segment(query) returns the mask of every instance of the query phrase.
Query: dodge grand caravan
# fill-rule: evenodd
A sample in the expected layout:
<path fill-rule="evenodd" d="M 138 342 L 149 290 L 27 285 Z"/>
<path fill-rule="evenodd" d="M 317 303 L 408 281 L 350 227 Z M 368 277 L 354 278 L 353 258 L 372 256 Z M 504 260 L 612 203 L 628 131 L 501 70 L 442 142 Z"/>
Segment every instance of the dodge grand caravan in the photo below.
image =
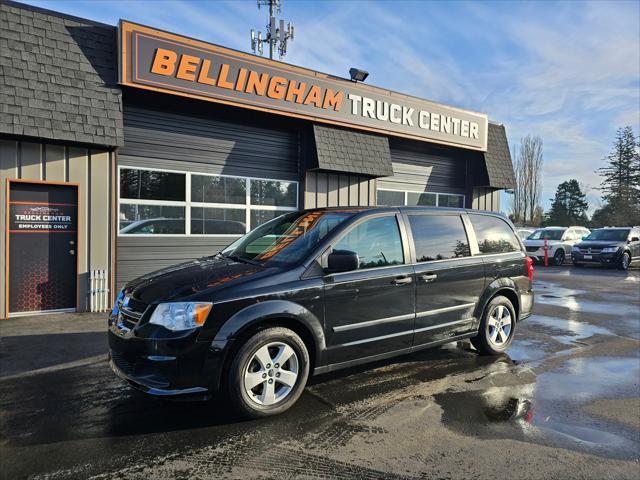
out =
<path fill-rule="evenodd" d="M 110 365 L 116 374 L 136 388 L 157 396 L 203 395 L 222 390 L 237 409 L 246 416 L 257 417 L 283 412 L 298 400 L 309 376 L 468 338 L 481 354 L 500 354 L 511 344 L 518 321 L 530 315 L 533 306 L 532 265 L 511 223 L 501 215 L 460 209 L 412 207 L 404 208 L 320 209 L 284 214 L 256 228 L 219 253 L 142 276 L 126 285 L 118 296 L 109 318 Z"/>

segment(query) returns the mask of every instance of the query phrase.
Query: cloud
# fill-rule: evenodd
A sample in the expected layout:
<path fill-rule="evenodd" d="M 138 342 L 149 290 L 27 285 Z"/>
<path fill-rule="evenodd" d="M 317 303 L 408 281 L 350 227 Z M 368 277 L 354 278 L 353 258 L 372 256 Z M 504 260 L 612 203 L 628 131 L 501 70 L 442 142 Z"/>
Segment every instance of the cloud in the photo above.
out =
<path fill-rule="evenodd" d="M 346 76 L 350 66 L 356 66 L 370 71 L 369 83 L 436 101 L 488 113 L 490 118 L 505 124 L 511 145 L 517 145 L 521 137 L 530 133 L 542 136 L 545 144 L 545 200 L 561 181 L 573 178 L 595 187 L 601 179 L 594 173 L 609 149 L 617 128 L 629 124 L 640 133 L 640 2 L 432 2 L 410 1 L 378 2 L 356 1 L 298 2 L 284 0 L 280 16 L 296 25 L 296 36 L 285 61 L 335 75 Z M 51 1 L 33 0 L 42 6 L 114 24 L 121 17 L 246 51 L 249 47 L 249 28 L 264 29 L 267 15 L 265 9 L 258 11 L 254 1 L 114 1 L 108 2 L 56 0 Z"/>

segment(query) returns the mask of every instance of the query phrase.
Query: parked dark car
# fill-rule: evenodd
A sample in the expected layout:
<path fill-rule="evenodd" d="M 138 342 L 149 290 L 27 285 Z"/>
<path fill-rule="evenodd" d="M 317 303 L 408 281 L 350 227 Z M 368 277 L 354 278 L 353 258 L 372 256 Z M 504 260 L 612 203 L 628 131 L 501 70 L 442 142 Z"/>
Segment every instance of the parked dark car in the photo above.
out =
<path fill-rule="evenodd" d="M 253 418 L 286 411 L 298 398 L 310 376 L 468 338 L 482 354 L 500 354 L 511 344 L 518 321 L 530 315 L 533 306 L 532 265 L 510 221 L 498 214 L 458 209 L 409 207 L 405 208 L 320 209 L 286 214 L 262 225 L 241 238 L 220 253 L 145 275 L 127 284 L 120 293 L 109 319 L 110 364 L 118 376 L 151 395 L 170 396 L 224 391 L 238 411 Z"/>
<path fill-rule="evenodd" d="M 585 264 L 598 264 L 616 267 L 622 270 L 627 270 L 633 261 L 640 260 L 640 227 L 608 227 L 595 230 L 572 248 L 571 254 L 573 263 L 576 267 L 581 267 Z"/>

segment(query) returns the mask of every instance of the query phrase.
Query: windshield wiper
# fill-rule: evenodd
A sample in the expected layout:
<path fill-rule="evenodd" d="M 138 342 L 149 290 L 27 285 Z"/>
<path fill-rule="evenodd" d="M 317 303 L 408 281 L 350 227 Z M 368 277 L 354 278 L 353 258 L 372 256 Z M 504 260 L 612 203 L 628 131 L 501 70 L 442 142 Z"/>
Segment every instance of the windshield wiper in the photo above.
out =
<path fill-rule="evenodd" d="M 253 265 L 259 265 L 259 263 L 255 261 L 235 255 L 231 254 L 225 254 L 221 252 L 220 251 L 220 255 L 223 257 L 236 261 Z"/>

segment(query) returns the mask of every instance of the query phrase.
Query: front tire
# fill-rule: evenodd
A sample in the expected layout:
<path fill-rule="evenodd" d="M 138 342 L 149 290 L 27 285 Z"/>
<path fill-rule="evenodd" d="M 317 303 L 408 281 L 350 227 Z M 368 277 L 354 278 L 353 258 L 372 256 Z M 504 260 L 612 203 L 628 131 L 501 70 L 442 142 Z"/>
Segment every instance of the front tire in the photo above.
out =
<path fill-rule="evenodd" d="M 289 409 L 297 400 L 305 387 L 309 372 L 309 355 L 305 344 L 295 332 L 286 328 L 272 327 L 257 332 L 247 339 L 236 352 L 231 363 L 227 381 L 227 395 L 231 404 L 242 416 L 250 418 L 259 418 L 279 414 Z"/>
<path fill-rule="evenodd" d="M 563 249 L 558 249 L 560 250 L 557 250 L 554 256 L 554 265 L 557 266 L 561 266 L 564 264 L 565 258 L 565 253 Z"/>
<path fill-rule="evenodd" d="M 627 271 L 631 263 L 631 257 L 629 253 L 624 251 L 620 259 L 619 264 L 618 266 L 620 270 Z"/>
<path fill-rule="evenodd" d="M 516 319 L 516 315 L 515 310 L 511 302 L 508 298 L 499 295 L 492 299 L 485 308 L 479 327 L 478 336 L 471 338 L 471 342 L 481 355 L 498 355 L 504 352 L 508 348 L 512 341 L 515 333 Z"/>

